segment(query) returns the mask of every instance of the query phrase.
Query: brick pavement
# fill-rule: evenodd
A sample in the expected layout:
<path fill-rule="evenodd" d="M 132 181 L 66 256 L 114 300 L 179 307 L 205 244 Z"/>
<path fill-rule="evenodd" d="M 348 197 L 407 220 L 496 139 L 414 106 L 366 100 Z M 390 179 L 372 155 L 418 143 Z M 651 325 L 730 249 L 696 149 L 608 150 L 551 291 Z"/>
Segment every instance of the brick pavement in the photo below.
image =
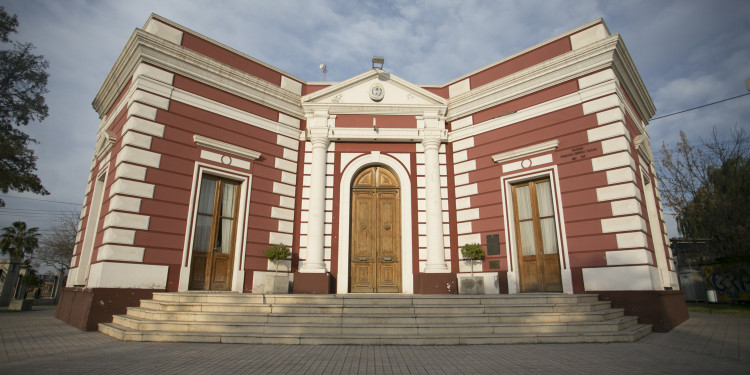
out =
<path fill-rule="evenodd" d="M 693 313 L 688 321 L 666 334 L 654 333 L 636 343 L 443 346 L 367 346 L 345 345 L 307 346 L 171 343 L 143 343 L 121 342 L 96 332 L 82 332 L 54 318 L 54 307 L 37 307 L 31 312 L 0 312 L 0 374 L 130 374 L 147 373 L 170 374 L 240 373 L 245 374 L 536 374 L 543 373 L 566 374 L 702 374 L 706 373 L 747 374 L 750 364 L 750 319 Z"/>

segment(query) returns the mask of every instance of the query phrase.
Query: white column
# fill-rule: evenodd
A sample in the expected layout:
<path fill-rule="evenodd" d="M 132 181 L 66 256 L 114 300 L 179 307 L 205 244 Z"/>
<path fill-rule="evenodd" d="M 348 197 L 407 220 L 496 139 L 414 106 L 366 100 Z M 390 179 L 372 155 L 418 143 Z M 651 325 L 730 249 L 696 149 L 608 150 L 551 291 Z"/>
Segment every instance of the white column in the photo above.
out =
<path fill-rule="evenodd" d="M 325 198 L 326 186 L 326 175 L 327 153 L 329 142 L 326 128 L 314 128 L 310 130 L 310 141 L 312 145 L 312 157 L 308 231 L 307 256 L 300 271 L 303 273 L 325 273 L 326 269 L 324 261 Z"/>
<path fill-rule="evenodd" d="M 427 261 L 425 271 L 427 273 L 444 273 L 449 271 L 445 261 L 442 205 L 440 179 L 439 158 L 439 148 L 441 144 L 440 131 L 436 129 L 437 131 L 426 132 L 425 137 L 422 142 L 424 148 L 425 164 L 425 189 L 427 244 Z"/>

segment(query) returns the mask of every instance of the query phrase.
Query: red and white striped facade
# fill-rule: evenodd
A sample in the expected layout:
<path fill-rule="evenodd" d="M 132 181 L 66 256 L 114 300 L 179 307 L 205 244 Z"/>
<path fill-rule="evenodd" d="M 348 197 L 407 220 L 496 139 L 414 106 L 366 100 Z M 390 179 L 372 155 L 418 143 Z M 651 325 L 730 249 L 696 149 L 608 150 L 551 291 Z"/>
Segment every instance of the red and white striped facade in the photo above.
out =
<path fill-rule="evenodd" d="M 304 274 L 331 274 L 334 293 L 350 293 L 352 181 L 365 166 L 383 166 L 397 176 L 400 187 L 400 293 L 428 293 L 423 275 L 442 274 L 447 281 L 469 273 L 470 263 L 461 260 L 459 248 L 468 243 L 487 245 L 488 235 L 499 236 L 500 254 L 489 254 L 474 271 L 485 277 L 486 293 L 520 293 L 518 252 L 511 190 L 515 183 L 542 178 L 550 181 L 563 292 L 678 289 L 676 275 L 669 249 L 646 125 L 656 110 L 619 35 L 612 35 L 600 19 L 447 83 L 418 86 L 376 68 L 339 83 L 308 82 L 259 61 L 153 14 L 143 28 L 135 30 L 93 103 L 101 121 L 67 286 L 188 291 L 199 193 L 202 178 L 208 174 L 234 181 L 240 186 L 229 291 L 263 292 L 265 275 L 275 270 L 263 253 L 271 245 L 286 244 L 294 256 L 280 266 L 293 280 Z M 385 94 L 378 102 L 371 97 L 370 88 L 378 83 Z"/>

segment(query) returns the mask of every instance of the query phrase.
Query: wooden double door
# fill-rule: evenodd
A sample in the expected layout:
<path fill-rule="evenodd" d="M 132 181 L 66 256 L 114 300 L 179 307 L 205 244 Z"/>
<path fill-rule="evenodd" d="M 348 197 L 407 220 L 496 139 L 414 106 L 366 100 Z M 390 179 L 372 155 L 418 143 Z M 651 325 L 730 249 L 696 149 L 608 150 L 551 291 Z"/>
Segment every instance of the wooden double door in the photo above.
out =
<path fill-rule="evenodd" d="M 549 178 L 516 184 L 512 186 L 515 231 L 521 292 L 562 292 L 562 287 L 560 261 L 557 237 L 557 223 L 554 210 L 551 184 Z"/>
<path fill-rule="evenodd" d="M 212 176 L 204 176 L 201 182 L 193 241 L 189 289 L 194 290 L 231 290 L 234 250 L 237 227 L 238 204 L 240 186 L 238 182 Z"/>
<path fill-rule="evenodd" d="M 350 264 L 350 293 L 401 293 L 401 229 L 400 194 L 398 180 L 393 172 L 383 166 L 375 166 L 364 169 L 356 176 L 352 186 Z"/>

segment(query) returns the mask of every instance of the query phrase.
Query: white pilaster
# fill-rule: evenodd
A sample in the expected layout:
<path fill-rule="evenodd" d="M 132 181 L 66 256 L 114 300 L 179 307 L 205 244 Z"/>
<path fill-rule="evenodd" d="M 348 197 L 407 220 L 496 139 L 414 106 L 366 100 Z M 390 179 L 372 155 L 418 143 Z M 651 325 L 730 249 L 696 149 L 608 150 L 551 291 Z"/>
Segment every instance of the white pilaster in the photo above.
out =
<path fill-rule="evenodd" d="M 425 129 L 425 137 L 422 142 L 424 149 L 425 171 L 425 195 L 427 255 L 427 261 L 425 269 L 425 273 L 442 273 L 449 272 L 445 259 L 444 243 L 443 238 L 444 234 L 443 229 L 440 174 L 439 161 L 439 148 L 441 144 L 440 133 L 440 129 Z"/>
<path fill-rule="evenodd" d="M 325 214 L 326 180 L 327 151 L 329 143 L 326 124 L 328 114 L 316 112 L 312 120 L 312 125 L 309 131 L 309 136 L 312 147 L 312 160 L 310 184 L 309 213 L 308 225 L 307 248 L 306 258 L 300 270 L 303 273 L 326 273 L 326 266 L 324 261 L 325 249 Z"/>

